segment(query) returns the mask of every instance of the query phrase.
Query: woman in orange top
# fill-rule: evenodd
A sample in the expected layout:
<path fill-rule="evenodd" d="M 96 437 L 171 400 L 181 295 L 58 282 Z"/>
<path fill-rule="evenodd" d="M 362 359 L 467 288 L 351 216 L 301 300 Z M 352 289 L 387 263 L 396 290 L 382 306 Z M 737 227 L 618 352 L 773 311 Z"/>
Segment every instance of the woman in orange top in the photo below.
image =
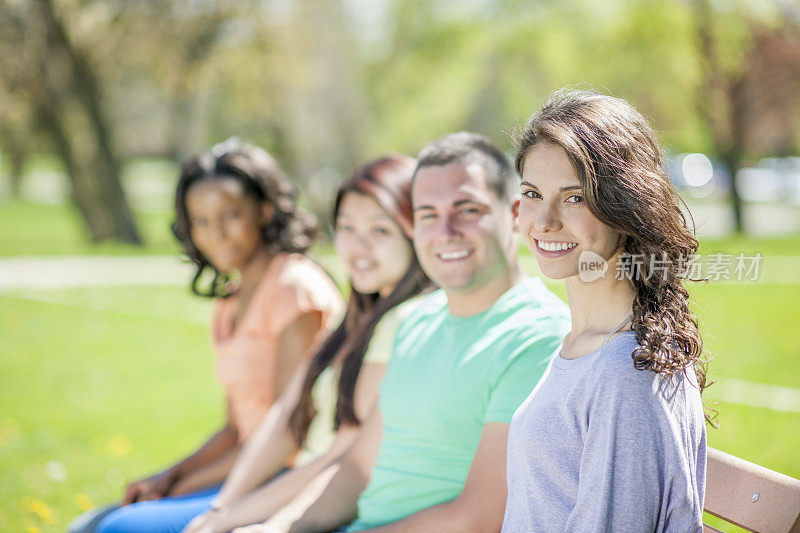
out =
<path fill-rule="evenodd" d="M 319 266 L 304 255 L 311 243 L 315 228 L 315 221 L 295 204 L 296 190 L 272 158 L 265 151 L 230 139 L 208 153 L 184 163 L 176 193 L 176 218 L 172 230 L 197 268 L 191 287 L 196 294 L 216 298 L 212 335 L 216 354 L 215 373 L 227 396 L 227 419 L 225 425 L 194 453 L 161 472 L 128 485 L 122 502 L 124 507 L 110 514 L 124 513 L 134 520 L 138 502 L 185 494 L 217 484 L 224 479 L 235 460 L 241 445 L 265 414 L 315 342 L 326 337 L 338 322 L 344 306 L 337 288 Z"/>

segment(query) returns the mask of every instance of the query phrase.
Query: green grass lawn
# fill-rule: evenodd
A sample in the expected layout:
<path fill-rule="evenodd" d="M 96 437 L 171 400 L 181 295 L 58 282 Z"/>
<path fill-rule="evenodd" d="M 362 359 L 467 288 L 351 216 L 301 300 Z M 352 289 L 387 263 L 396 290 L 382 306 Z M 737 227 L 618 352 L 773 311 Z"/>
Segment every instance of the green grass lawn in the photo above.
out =
<path fill-rule="evenodd" d="M 222 419 L 222 397 L 212 375 L 207 326 L 209 303 L 188 294 L 185 288 L 119 288 L 113 289 L 28 291 L 0 296 L 0 336 L 3 356 L 0 360 L 0 470 L 6 474 L 0 479 L 0 525 L 3 530 L 23 530 L 31 526 L 56 532 L 90 503 L 101 503 L 117 498 L 125 481 L 160 468 L 201 442 Z M 715 285 L 694 289 L 709 351 L 715 355 L 710 375 L 719 380 L 731 377 L 800 388 L 800 338 L 792 323 L 798 314 L 791 302 L 800 296 L 800 288 Z M 717 405 L 719 429 L 709 429 L 710 445 L 799 478 L 800 468 L 794 447 L 800 434 L 800 414 L 722 403 Z M 735 309 L 747 309 L 753 319 Z M 712 386 L 707 399 L 716 399 Z"/>
<path fill-rule="evenodd" d="M 212 355 L 208 340 L 209 302 L 191 295 L 185 287 L 147 287 L 20 291 L 0 293 L 0 473 L 0 531 L 63 531 L 69 520 L 88 507 L 117 499 L 126 481 L 157 470 L 201 443 L 222 421 L 222 395 L 212 376 Z M 800 309 L 800 284 L 766 284 L 718 283 L 696 284 L 691 289 L 707 348 L 713 356 L 710 376 L 723 382 L 727 377 L 800 389 Z M 800 414 L 719 402 L 719 429 L 708 429 L 710 445 L 793 476 L 800 477 L 796 446 L 800 433 Z M 36 255 L 102 253 L 139 253 L 138 249 L 111 245 L 98 249 L 82 243 L 79 223 L 66 224 L 72 214 L 65 208 L 0 203 L 0 255 Z M 754 240 L 741 238 L 704 243 L 704 251 L 734 253 L 760 251 L 768 259 L 782 255 L 800 255 L 799 239 Z M 143 215 L 154 239 L 142 253 L 174 253 L 175 248 L 165 228 L 168 216 Z M 322 246 L 323 261 L 338 273 L 328 247 Z M 529 252 L 521 253 L 526 270 L 535 271 Z M 713 385 L 706 396 L 710 403 L 718 399 Z M 549 284 L 563 298 L 562 284 Z"/>
<path fill-rule="evenodd" d="M 173 216 L 167 213 L 139 212 L 135 215 L 139 229 L 145 242 L 144 246 L 139 246 L 115 242 L 91 243 L 78 210 L 71 206 L 55 206 L 15 200 L 0 203 L 0 252 L 0 256 L 41 255 L 83 255 L 90 254 L 127 255 L 150 254 L 175 254 L 179 249 L 177 242 L 169 231 Z"/>
<path fill-rule="evenodd" d="M 161 467 L 199 443 L 214 430 L 222 415 L 222 396 L 212 377 L 207 327 L 208 303 L 189 295 L 184 288 L 131 289 L 62 291 L 0 297 L 0 472 L 0 531 L 23 531 L 35 526 L 45 531 L 62 531 L 70 519 L 88 506 L 117 498 L 125 480 Z M 31 298 L 47 298 L 47 303 Z"/>

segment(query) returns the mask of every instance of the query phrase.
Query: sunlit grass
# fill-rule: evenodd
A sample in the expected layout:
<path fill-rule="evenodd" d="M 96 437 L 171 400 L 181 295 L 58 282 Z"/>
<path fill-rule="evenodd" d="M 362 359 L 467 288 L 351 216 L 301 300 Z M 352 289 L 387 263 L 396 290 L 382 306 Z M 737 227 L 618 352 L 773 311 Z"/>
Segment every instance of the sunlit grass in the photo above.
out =
<path fill-rule="evenodd" d="M 145 245 L 140 246 L 115 242 L 104 242 L 97 244 L 91 242 L 77 208 L 67 205 L 57 206 L 18 201 L 0 202 L 0 256 L 10 256 L 33 255 L 38 256 L 61 255 L 104 255 L 175 254 L 179 249 L 177 242 L 170 232 L 171 214 L 154 212 L 136 213 L 135 217 Z"/>
<path fill-rule="evenodd" d="M 60 295 L 62 303 L 46 303 L 13 296 L 0 296 L 0 414 L 0 519 L 3 531 L 23 531 L 32 525 L 46 531 L 62 531 L 69 520 L 89 504 L 98 504 L 118 499 L 125 480 L 158 469 L 201 442 L 222 418 L 222 396 L 212 377 L 208 329 L 203 323 L 208 314 L 208 303 L 187 295 L 185 288 L 150 288 L 83 291 Z M 29 498 L 44 501 L 53 513 L 42 515 L 42 506 Z"/>

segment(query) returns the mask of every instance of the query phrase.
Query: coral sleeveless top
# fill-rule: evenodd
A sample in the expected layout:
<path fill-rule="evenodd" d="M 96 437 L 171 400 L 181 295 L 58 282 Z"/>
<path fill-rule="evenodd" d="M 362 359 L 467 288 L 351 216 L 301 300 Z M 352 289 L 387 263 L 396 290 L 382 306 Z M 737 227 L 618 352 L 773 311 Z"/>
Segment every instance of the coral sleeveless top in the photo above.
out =
<path fill-rule="evenodd" d="M 328 334 L 337 324 L 343 312 L 344 306 L 337 287 L 318 265 L 304 255 L 283 253 L 273 259 L 255 290 L 234 331 L 233 323 L 237 304 L 237 295 L 216 300 L 212 329 L 212 337 L 215 354 L 215 375 L 227 394 L 231 421 L 238 430 L 240 443 L 246 440 L 281 392 L 275 389 L 279 340 L 282 333 L 291 323 L 305 313 L 316 312 L 321 316 L 321 327 L 315 336 L 317 340 Z"/>

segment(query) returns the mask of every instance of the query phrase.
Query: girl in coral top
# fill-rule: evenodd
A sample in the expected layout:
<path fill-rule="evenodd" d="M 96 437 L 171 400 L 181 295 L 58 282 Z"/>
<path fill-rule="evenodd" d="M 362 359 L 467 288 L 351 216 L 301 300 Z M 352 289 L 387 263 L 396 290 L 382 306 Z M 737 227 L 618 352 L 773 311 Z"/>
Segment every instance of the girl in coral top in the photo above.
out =
<path fill-rule="evenodd" d="M 176 498 L 162 498 L 189 494 L 177 500 L 207 501 L 215 492 L 214 486 L 224 480 L 243 444 L 296 371 L 306 361 L 311 347 L 336 327 L 345 306 L 335 285 L 316 263 L 304 255 L 311 244 L 316 222 L 295 204 L 296 190 L 267 152 L 231 139 L 183 165 L 176 193 L 176 218 L 172 229 L 197 269 L 190 288 L 198 295 L 216 298 L 212 330 L 216 377 L 226 392 L 227 416 L 224 425 L 195 452 L 161 472 L 127 485 L 121 508 L 106 516 L 99 530 L 150 530 L 152 517 L 166 518 L 176 505 Z"/>

